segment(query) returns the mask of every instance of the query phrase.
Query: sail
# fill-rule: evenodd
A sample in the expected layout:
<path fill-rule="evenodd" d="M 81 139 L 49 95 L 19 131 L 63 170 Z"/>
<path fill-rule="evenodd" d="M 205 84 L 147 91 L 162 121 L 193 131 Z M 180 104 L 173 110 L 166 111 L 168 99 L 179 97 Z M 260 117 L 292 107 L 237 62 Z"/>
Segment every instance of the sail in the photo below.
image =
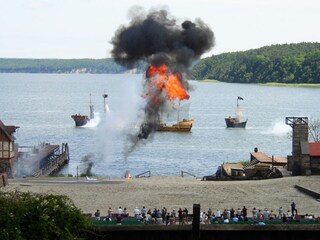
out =
<path fill-rule="evenodd" d="M 109 108 L 108 104 L 105 104 L 105 106 L 104 111 L 108 113 L 110 112 L 110 108 Z"/>
<path fill-rule="evenodd" d="M 183 120 L 184 119 L 189 119 L 189 115 L 190 103 L 182 104 L 180 103 L 181 102 L 177 103 L 170 105 L 166 111 L 166 112 L 161 114 L 161 122 L 178 122 Z"/>
<path fill-rule="evenodd" d="M 239 120 L 241 123 L 243 118 L 243 113 L 239 106 L 237 106 L 236 111 L 236 116 Z"/>

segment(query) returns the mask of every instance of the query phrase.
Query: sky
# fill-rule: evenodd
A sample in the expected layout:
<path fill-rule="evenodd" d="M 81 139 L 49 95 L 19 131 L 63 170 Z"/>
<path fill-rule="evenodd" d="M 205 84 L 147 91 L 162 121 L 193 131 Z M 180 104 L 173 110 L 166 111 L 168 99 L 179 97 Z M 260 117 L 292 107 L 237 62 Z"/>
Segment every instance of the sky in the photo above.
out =
<path fill-rule="evenodd" d="M 276 44 L 307 42 L 320 42 L 320 0 L 160 0 L 28 0 L 0 0 L 0 58 L 62 58 L 66 59 L 81 58 L 109 58 L 112 47 L 110 42 L 116 31 L 122 25 L 129 25 L 130 20 L 129 11 L 134 6 L 143 7 L 147 12 L 151 9 L 166 9 L 179 23 L 188 20 L 194 21 L 198 17 L 211 28 L 214 33 L 216 42 L 215 46 L 200 57 L 206 57 L 227 52 L 243 51 L 258 48 L 269 45 Z"/>

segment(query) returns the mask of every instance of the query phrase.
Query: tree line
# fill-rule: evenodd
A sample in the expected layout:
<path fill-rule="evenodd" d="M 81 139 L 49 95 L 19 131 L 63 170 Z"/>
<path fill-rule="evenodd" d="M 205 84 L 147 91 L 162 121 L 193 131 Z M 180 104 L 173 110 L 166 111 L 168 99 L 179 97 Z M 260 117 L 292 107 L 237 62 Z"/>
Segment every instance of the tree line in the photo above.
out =
<path fill-rule="evenodd" d="M 238 83 L 265 83 L 269 82 L 286 83 L 320 83 L 320 43 L 308 43 L 305 42 L 296 44 L 280 44 L 262 47 L 262 48 L 239 52 L 225 53 L 203 59 L 197 62 L 193 67 L 191 73 L 193 79 L 203 80 L 204 79 L 212 79 L 225 82 Z"/>
<path fill-rule="evenodd" d="M 270 82 L 281 83 L 320 83 L 320 43 L 308 43 L 304 42 L 295 44 L 280 44 L 239 52 L 223 53 L 202 59 L 195 63 L 190 70 L 190 78 L 200 80 L 209 79 L 235 83 L 266 83 Z M 116 63 L 113 58 L 97 59 L 30 59 L 8 58 L 0 58 L 0 73 L 88 73 L 101 74 L 99 73 L 112 74 L 124 73 L 129 70 Z M 135 64 L 132 72 L 137 73 L 144 73 L 147 68 L 147 62 L 141 61 Z"/>
<path fill-rule="evenodd" d="M 0 73 L 91 73 L 96 74 L 109 73 L 111 74 L 124 73 L 128 70 L 125 67 L 121 66 L 115 62 L 113 58 L 97 59 L 31 59 L 9 58 L 0 58 Z M 139 62 L 134 67 L 136 72 L 140 72 L 145 69 L 145 65 Z"/>

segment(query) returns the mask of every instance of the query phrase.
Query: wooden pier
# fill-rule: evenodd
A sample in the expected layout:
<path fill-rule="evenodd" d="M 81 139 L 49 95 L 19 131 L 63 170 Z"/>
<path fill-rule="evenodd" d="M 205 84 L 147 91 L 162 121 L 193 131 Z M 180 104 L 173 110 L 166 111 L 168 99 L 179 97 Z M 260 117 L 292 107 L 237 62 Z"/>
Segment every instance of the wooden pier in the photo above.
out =
<path fill-rule="evenodd" d="M 69 159 L 69 149 L 67 143 L 63 143 L 60 150 L 60 145 L 53 145 L 46 143 L 44 143 L 36 147 L 20 146 L 19 149 L 24 149 L 24 151 L 20 151 L 19 153 L 18 168 L 18 172 L 23 175 L 27 175 L 35 177 L 48 176 L 53 173 L 58 172 L 64 165 L 68 163 Z"/>

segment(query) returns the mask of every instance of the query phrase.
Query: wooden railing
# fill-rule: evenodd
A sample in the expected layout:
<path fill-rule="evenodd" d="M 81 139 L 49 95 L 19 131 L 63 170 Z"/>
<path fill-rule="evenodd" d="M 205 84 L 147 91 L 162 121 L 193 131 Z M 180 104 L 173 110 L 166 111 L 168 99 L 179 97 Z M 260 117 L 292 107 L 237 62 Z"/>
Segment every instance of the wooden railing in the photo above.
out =
<path fill-rule="evenodd" d="M 49 160 L 48 161 L 45 167 L 42 168 L 33 172 L 32 175 L 33 177 L 48 176 L 54 172 L 58 171 L 62 166 L 68 163 L 69 159 L 69 151 L 67 142 L 65 145 L 63 142 L 62 146 L 62 150 L 61 148 L 62 153 L 59 155 L 57 155 L 53 158 Z"/>
<path fill-rule="evenodd" d="M 139 174 L 135 176 L 136 178 L 145 177 L 151 177 L 151 171 L 150 170 Z M 148 176 L 144 175 L 147 173 L 148 173 Z"/>
<path fill-rule="evenodd" d="M 185 174 L 192 176 L 196 178 L 198 177 L 193 174 L 183 171 L 181 171 L 181 177 L 184 177 Z"/>

